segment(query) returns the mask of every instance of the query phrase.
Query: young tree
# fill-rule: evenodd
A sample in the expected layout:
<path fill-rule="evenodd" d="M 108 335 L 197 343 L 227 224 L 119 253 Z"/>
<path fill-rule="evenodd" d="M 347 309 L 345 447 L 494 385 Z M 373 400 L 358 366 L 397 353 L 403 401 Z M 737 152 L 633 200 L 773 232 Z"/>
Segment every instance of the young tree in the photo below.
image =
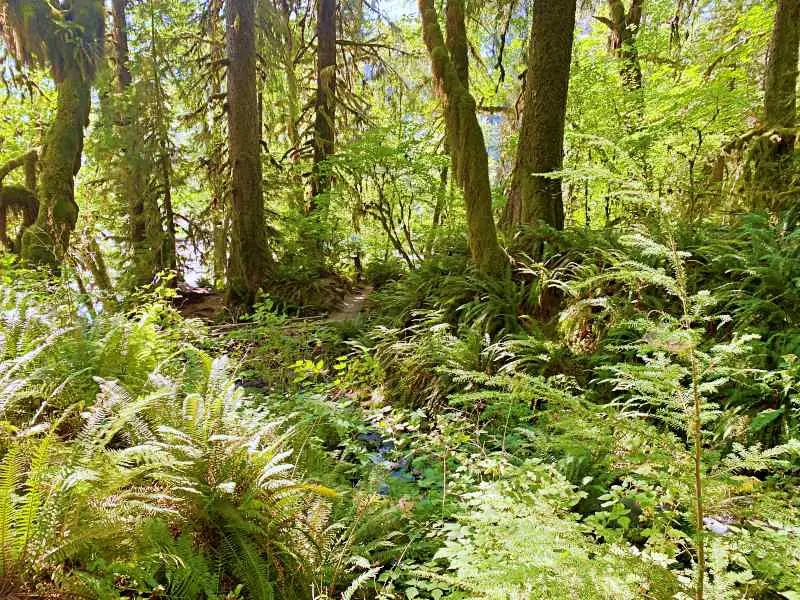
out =
<path fill-rule="evenodd" d="M 228 54 L 227 89 L 229 148 L 231 171 L 231 241 L 228 261 L 226 302 L 233 306 L 252 306 L 265 277 L 269 259 L 266 238 L 262 183 L 260 115 L 257 88 L 255 32 L 255 0 L 227 0 L 225 5 L 226 35 Z"/>
<path fill-rule="evenodd" d="M 576 0 L 551 0 L 547 2 L 536 2 L 533 7 L 534 15 L 528 50 L 528 62 L 521 128 L 508 200 L 503 217 L 503 224 L 508 227 L 542 222 L 561 230 L 564 225 L 564 211 L 560 178 L 540 175 L 561 169 L 563 165 L 563 143 L 576 10 Z"/>
<path fill-rule="evenodd" d="M 286 89 L 287 115 L 286 130 L 293 152 L 295 158 L 301 145 L 298 124 L 300 111 L 299 104 L 299 92 L 295 62 L 296 58 L 295 41 L 295 35 L 292 28 L 291 11 L 289 0 L 280 0 L 281 30 L 284 45 L 282 58 L 286 77 Z M 335 63 L 335 51 L 333 57 Z"/>
<path fill-rule="evenodd" d="M 424 42 L 430 54 L 434 80 L 443 97 L 448 142 L 455 180 L 463 190 L 466 208 L 469 243 L 473 263 L 484 273 L 499 274 L 505 271 L 508 261 L 499 244 L 492 212 L 487 152 L 482 131 L 476 115 L 476 103 L 469 91 L 468 74 L 468 51 L 464 12 L 464 0 L 448 0 L 446 12 L 447 45 L 444 40 L 433 0 L 419 0 L 419 8 L 422 18 Z"/>
<path fill-rule="evenodd" d="M 22 239 L 22 256 L 31 263 L 58 266 L 68 248 L 70 236 L 75 227 L 78 215 L 78 206 L 74 198 L 74 178 L 80 168 L 85 129 L 89 118 L 91 88 L 97 62 L 102 53 L 104 34 L 104 9 L 101 0 L 74 0 L 64 11 L 58 11 L 46 0 L 5 0 L 0 3 L 4 18 L 2 28 L 9 50 L 23 63 L 48 65 L 56 88 L 56 113 L 47 133 L 43 152 L 40 160 L 41 170 L 37 193 L 39 208 L 36 221 L 25 230 Z"/>

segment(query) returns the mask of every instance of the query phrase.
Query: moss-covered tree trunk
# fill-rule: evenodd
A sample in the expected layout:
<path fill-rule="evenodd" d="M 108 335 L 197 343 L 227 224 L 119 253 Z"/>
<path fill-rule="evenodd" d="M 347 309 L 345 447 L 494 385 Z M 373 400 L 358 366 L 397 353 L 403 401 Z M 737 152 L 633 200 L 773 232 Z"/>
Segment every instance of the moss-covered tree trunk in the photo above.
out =
<path fill-rule="evenodd" d="M 162 41 L 157 34 L 157 16 L 155 2 L 149 0 L 150 24 L 150 41 L 152 72 L 150 86 L 153 105 L 152 110 L 154 121 L 155 142 L 156 146 L 153 169 L 157 183 L 156 194 L 151 198 L 153 211 L 159 214 L 159 231 L 152 230 L 151 245 L 158 258 L 159 267 L 176 273 L 176 279 L 180 278 L 177 250 L 177 240 L 176 227 L 172 202 L 172 169 L 170 151 L 170 125 L 167 107 L 169 99 L 163 88 L 160 75 L 166 67 L 161 57 L 161 49 Z M 161 207 L 158 207 L 158 193 L 161 197 Z"/>
<path fill-rule="evenodd" d="M 626 133 L 632 136 L 630 152 L 638 164 L 643 180 L 647 186 L 652 178 L 652 169 L 649 163 L 647 136 L 634 136 L 645 126 L 643 121 L 645 110 L 643 88 L 643 76 L 637 41 L 637 37 L 642 21 L 644 0 L 631 0 L 627 10 L 624 0 L 607 0 L 609 11 L 609 17 L 595 17 L 609 28 L 608 42 L 610 51 L 618 60 L 620 77 L 624 94 L 622 98 L 624 108 L 622 116 Z"/>
<path fill-rule="evenodd" d="M 36 149 L 9 161 L 0 168 L 0 241 L 9 252 L 20 253 L 21 238 L 25 230 L 32 225 L 35 221 L 38 210 L 38 202 L 35 195 L 38 155 Z M 4 178 L 11 172 L 20 167 L 23 167 L 25 183 L 24 187 L 13 185 L 7 186 L 3 185 Z M 21 222 L 17 234 L 13 240 L 9 237 L 7 229 L 9 212 L 15 213 Z"/>
<path fill-rule="evenodd" d="M 89 117 L 91 84 L 78 67 L 72 67 L 56 84 L 57 102 L 55 116 L 46 136 L 45 146 L 41 159 L 41 169 L 37 197 L 40 204 L 36 222 L 25 230 L 22 239 L 22 257 L 32 263 L 55 267 L 60 264 L 69 247 L 70 234 L 74 231 L 78 216 L 78 207 L 74 195 L 74 179 L 80 168 L 85 128 Z"/>
<path fill-rule="evenodd" d="M 288 0 L 281 0 L 282 19 L 281 23 L 283 31 L 284 45 L 283 60 L 286 74 L 287 96 L 287 135 L 293 151 L 293 156 L 297 156 L 297 151 L 300 146 L 300 135 L 298 130 L 299 114 L 299 98 L 297 77 L 295 63 L 296 56 L 294 35 L 292 31 L 291 16 L 291 10 Z"/>
<path fill-rule="evenodd" d="M 749 155 L 752 161 L 752 209 L 778 211 L 787 207 L 787 201 L 793 202 L 793 193 L 787 193 L 795 174 L 787 161 L 793 154 L 797 138 L 796 128 L 796 91 L 798 79 L 798 56 L 800 52 L 800 0 L 777 0 L 765 71 L 764 125 L 749 134 Z"/>
<path fill-rule="evenodd" d="M 230 226 L 230 212 L 225 191 L 221 191 L 214 199 L 214 207 L 213 212 L 214 216 L 213 235 L 214 240 L 213 257 L 213 267 L 214 283 L 215 287 L 220 288 L 224 285 L 227 267 L 228 245 Z"/>
<path fill-rule="evenodd" d="M 255 0 L 227 0 L 225 8 L 228 57 L 227 88 L 228 110 L 229 150 L 231 169 L 231 241 L 228 260 L 226 301 L 233 306 L 251 306 L 264 280 L 268 262 L 262 189 L 262 175 L 256 63 L 255 28 Z"/>
<path fill-rule="evenodd" d="M 322 164 L 333 152 L 335 147 L 336 71 L 336 0 L 318 0 L 317 35 L 317 90 L 315 107 L 313 171 L 311 212 L 315 206 L 314 198 L 329 189 L 329 178 L 324 171 Z"/>
<path fill-rule="evenodd" d="M 778 0 L 769 49 L 765 80 L 765 125 L 770 128 L 793 128 L 796 124 L 796 93 L 798 78 L 798 56 L 800 52 L 800 0 Z M 785 135 L 779 145 L 778 152 L 786 155 L 793 149 L 796 136 Z"/>
<path fill-rule="evenodd" d="M 500 274 L 506 271 L 508 260 L 499 244 L 492 212 L 487 152 L 482 131 L 477 118 L 475 101 L 469 92 L 468 83 L 466 32 L 464 20 L 464 0 L 449 0 L 447 11 L 448 44 L 444 40 L 433 0 L 419 0 L 419 7 L 422 18 L 424 42 L 430 54 L 434 79 L 443 96 L 448 141 L 455 180 L 463 190 L 466 210 L 470 250 L 473 263 L 483 272 L 489 274 Z"/>
<path fill-rule="evenodd" d="M 121 188 L 128 204 L 128 238 L 134 270 L 134 282 L 138 287 L 150 283 L 158 272 L 171 266 L 162 257 L 165 238 L 162 215 L 154 192 L 149 185 L 150 175 L 153 169 L 153 161 L 145 146 L 146 131 L 136 113 L 130 108 L 135 105 L 133 79 L 129 68 L 128 35 L 125 14 L 128 0 L 112 0 L 112 34 L 115 52 L 115 74 L 121 102 L 117 105 L 119 113 L 115 118 L 115 124 L 121 127 L 127 150 L 123 159 Z"/>
<path fill-rule="evenodd" d="M 327 199 L 324 195 L 330 190 L 331 180 L 325 162 L 335 149 L 336 130 L 335 126 L 336 112 L 336 39 L 337 29 L 336 0 L 318 0 L 316 29 L 317 39 L 317 52 L 315 114 L 312 145 L 313 149 L 313 163 L 310 181 L 310 199 L 302 206 L 306 219 L 302 233 L 304 261 L 307 267 L 322 276 L 326 274 L 325 259 L 323 248 L 324 231 L 322 227 L 323 218 L 327 211 Z"/>
<path fill-rule="evenodd" d="M 642 12 L 644 0 L 632 0 L 629 9 L 626 10 L 623 0 L 607 0 L 609 11 L 609 18 L 597 17 L 609 27 L 609 47 L 620 60 L 620 74 L 625 88 L 629 91 L 641 90 L 642 85 L 642 70 L 637 48 L 635 43 L 636 35 L 641 24 Z"/>
<path fill-rule="evenodd" d="M 424 255 L 427 259 L 432 256 L 434 246 L 442 220 L 442 218 L 448 193 L 449 170 L 445 165 L 440 172 L 440 184 L 433 211 L 430 229 L 425 244 Z"/>
<path fill-rule="evenodd" d="M 563 163 L 563 143 L 577 0 L 550 0 L 533 4 L 534 15 L 528 50 L 528 65 L 521 127 L 508 201 L 503 216 L 503 224 L 510 228 L 525 224 L 545 223 L 560 230 L 564 224 L 564 211 L 560 178 L 537 175 L 561 170 Z"/>
<path fill-rule="evenodd" d="M 41 167 L 37 195 L 39 210 L 35 223 L 26 229 L 22 237 L 21 256 L 30 263 L 58 267 L 69 247 L 70 236 L 77 222 L 78 208 L 74 195 L 74 179 L 80 168 L 84 137 L 84 129 L 88 124 L 91 96 L 91 87 L 95 71 L 96 60 L 101 56 L 104 37 L 104 5 L 98 0 L 74 0 L 62 15 L 55 13 L 49 3 L 31 1 L 10 7 L 8 18 L 19 35 L 37 38 L 31 27 L 37 28 L 39 38 L 48 46 L 47 52 L 56 90 L 56 112 L 45 138 L 45 145 L 40 161 Z M 71 24 L 76 26 L 75 35 L 66 38 L 56 33 Z M 23 50 L 21 59 L 29 60 Z"/>

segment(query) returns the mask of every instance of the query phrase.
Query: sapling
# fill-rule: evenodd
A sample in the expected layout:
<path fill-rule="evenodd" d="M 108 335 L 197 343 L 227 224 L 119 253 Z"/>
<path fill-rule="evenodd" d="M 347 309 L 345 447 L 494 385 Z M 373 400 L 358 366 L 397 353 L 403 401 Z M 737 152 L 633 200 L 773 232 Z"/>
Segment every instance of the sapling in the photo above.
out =
<path fill-rule="evenodd" d="M 702 473 L 702 422 L 701 417 L 702 403 L 700 391 L 700 371 L 697 357 L 695 351 L 693 336 L 687 335 L 688 343 L 687 355 L 691 371 L 692 419 L 691 427 L 693 442 L 695 521 L 696 537 L 695 542 L 697 557 L 697 569 L 695 595 L 696 600 L 702 600 L 704 593 L 705 560 L 704 539 L 703 482 Z M 691 300 L 687 291 L 685 268 L 674 239 L 670 236 L 670 261 L 675 272 L 676 290 L 682 306 L 683 312 L 680 323 L 687 332 L 691 331 L 692 313 Z"/>

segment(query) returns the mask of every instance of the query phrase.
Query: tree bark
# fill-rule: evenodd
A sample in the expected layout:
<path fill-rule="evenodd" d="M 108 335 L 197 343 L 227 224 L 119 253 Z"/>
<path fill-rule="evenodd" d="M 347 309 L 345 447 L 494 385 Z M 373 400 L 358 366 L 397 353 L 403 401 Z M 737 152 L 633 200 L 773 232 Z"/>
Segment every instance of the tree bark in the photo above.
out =
<path fill-rule="evenodd" d="M 127 26 L 125 14 L 128 0 L 112 0 L 112 20 L 113 28 L 112 35 L 114 43 L 115 55 L 115 71 L 118 90 L 122 92 L 126 90 L 132 82 L 132 78 L 130 70 L 128 66 L 129 55 L 128 51 Z"/>
<path fill-rule="evenodd" d="M 644 0 L 632 0 L 630 7 L 626 12 L 623 0 L 607 0 L 610 13 L 610 18 L 598 18 L 609 27 L 609 48 L 621 61 L 620 74 L 625 88 L 629 91 L 639 90 L 642 86 L 642 71 L 635 40 L 636 34 L 641 23 L 642 11 Z"/>
<path fill-rule="evenodd" d="M 214 269 L 213 274 L 215 287 L 219 288 L 224 285 L 227 262 L 229 233 L 230 227 L 230 212 L 226 196 L 226 192 L 222 192 L 215 199 L 215 208 L 213 209 L 214 221 L 214 225 L 213 234 L 214 238 L 213 259 Z"/>
<path fill-rule="evenodd" d="M 422 18 L 424 42 L 430 54 L 434 80 L 442 95 L 445 112 L 448 141 L 455 180 L 463 190 L 465 200 L 470 250 L 473 263 L 484 273 L 498 275 L 506 271 L 508 260 L 499 244 L 492 212 L 487 153 L 483 135 L 476 114 L 476 104 L 465 81 L 464 46 L 455 42 L 466 39 L 466 30 L 463 18 L 464 12 L 464 0 L 448 0 L 447 25 L 449 43 L 456 56 L 451 57 L 442 34 L 433 0 L 419 0 L 419 7 Z"/>
<path fill-rule="evenodd" d="M 749 153 L 753 158 L 753 182 L 752 207 L 757 210 L 781 211 L 786 205 L 786 190 L 794 176 L 793 169 L 786 168 L 785 161 L 793 155 L 797 137 L 794 127 L 796 123 L 796 90 L 798 79 L 798 56 L 800 52 L 800 0 L 777 0 L 776 8 L 765 73 L 764 126 L 759 134 L 749 141 Z"/>
<path fill-rule="evenodd" d="M 130 109 L 136 100 L 132 95 L 135 91 L 132 85 L 133 81 L 129 67 L 128 34 L 125 13 L 129 0 L 112 0 L 112 16 L 116 82 L 121 102 L 116 105 L 117 113 L 114 122 L 122 128 L 127 150 L 121 164 L 121 187 L 128 204 L 128 236 L 133 264 L 133 276 L 136 287 L 150 284 L 159 271 L 172 266 L 164 260 L 163 251 L 165 240 L 162 215 L 154 191 L 150 188 L 149 181 L 154 164 L 145 147 L 144 141 L 147 136 L 141 121 Z"/>
<path fill-rule="evenodd" d="M 254 125 L 260 122 L 258 104 L 255 35 L 255 0 L 227 0 L 225 8 L 227 49 L 229 62 L 227 80 L 229 145 L 232 180 L 231 184 L 232 224 L 230 253 L 228 261 L 226 302 L 232 306 L 252 306 L 266 275 L 268 257 L 266 240 L 262 185 L 260 130 Z"/>
<path fill-rule="evenodd" d="M 79 209 L 74 197 L 74 179 L 80 168 L 85 128 L 89 118 L 91 85 L 77 67 L 68 72 L 65 77 L 56 83 L 57 99 L 56 114 L 47 134 L 45 146 L 41 161 L 42 166 L 38 192 L 39 210 L 35 223 L 26 229 L 22 238 L 22 257 L 31 263 L 57 267 L 61 262 L 68 249 L 70 236 L 76 225 Z"/>
<path fill-rule="evenodd" d="M 282 21 L 284 41 L 284 47 L 283 60 L 286 73 L 287 93 L 287 106 L 288 110 L 287 121 L 287 134 L 292 147 L 293 155 L 297 157 L 297 152 L 300 146 L 300 137 L 297 126 L 299 119 L 298 85 L 295 64 L 294 35 L 292 31 L 291 18 L 291 10 L 288 0 L 281 0 Z"/>
<path fill-rule="evenodd" d="M 534 16 L 530 39 L 522 121 L 508 202 L 504 211 L 502 223 L 509 228 L 541 222 L 560 230 L 564 225 L 564 210 L 560 178 L 537 175 L 561 170 L 563 163 L 563 144 L 576 11 L 576 0 L 549 0 L 534 3 Z"/>
<path fill-rule="evenodd" d="M 441 222 L 447 195 L 447 191 L 449 176 L 449 171 L 446 166 L 441 169 L 440 176 L 440 182 L 439 191 L 436 198 L 433 212 L 431 225 L 426 242 L 424 253 L 424 258 L 430 258 L 433 254 L 433 249 Z"/>
<path fill-rule="evenodd" d="M 335 108 L 336 76 L 336 0 L 318 0 L 317 39 L 318 46 L 317 55 L 317 93 L 315 106 L 314 145 L 312 187 L 312 200 L 309 212 L 313 211 L 315 207 L 314 198 L 329 189 L 330 183 L 329 178 L 322 170 L 321 164 L 333 153 L 335 146 Z"/>
<path fill-rule="evenodd" d="M 798 77 L 798 56 L 800 52 L 800 0 L 778 0 L 766 68 L 765 87 L 765 126 L 770 127 L 779 127 L 792 128 L 796 123 L 796 92 Z M 794 145 L 793 138 L 790 145 Z"/>
<path fill-rule="evenodd" d="M 23 155 L 9 161 L 0 168 L 0 241 L 11 253 L 20 253 L 21 238 L 26 228 L 30 227 L 35 221 L 38 210 L 38 202 L 35 195 L 38 154 L 36 150 L 32 150 Z M 24 187 L 14 185 L 4 186 L 2 181 L 11 171 L 23 166 L 25 182 Z M 9 209 L 17 214 L 21 222 L 19 230 L 14 240 L 8 237 L 7 220 Z"/>
<path fill-rule="evenodd" d="M 609 11 L 609 17 L 595 17 L 609 28 L 608 48 L 619 61 L 619 71 L 623 89 L 627 93 L 623 97 L 623 115 L 626 134 L 631 135 L 642 130 L 645 112 L 644 99 L 642 91 L 643 77 L 636 39 L 642 20 L 644 0 L 631 0 L 627 11 L 623 0 L 607 0 Z M 640 168 L 646 187 L 652 178 L 652 170 L 648 158 L 648 143 L 646 136 L 633 142 L 630 151 Z"/>
<path fill-rule="evenodd" d="M 152 225 L 148 231 L 148 236 L 153 252 L 157 257 L 156 264 L 162 269 L 173 271 L 176 275 L 173 285 L 180 276 L 177 251 L 177 237 L 172 200 L 172 170 L 170 153 L 169 124 L 168 117 L 165 113 L 165 104 L 168 99 L 165 94 L 161 83 L 160 74 L 162 70 L 159 49 L 159 42 L 156 30 L 156 18 L 154 2 L 149 0 L 152 73 L 152 102 L 154 102 L 154 127 L 157 143 L 157 154 L 152 165 L 152 171 L 160 175 L 163 209 L 158 205 L 157 194 L 145 198 L 154 219 L 158 214 L 158 230 Z"/>

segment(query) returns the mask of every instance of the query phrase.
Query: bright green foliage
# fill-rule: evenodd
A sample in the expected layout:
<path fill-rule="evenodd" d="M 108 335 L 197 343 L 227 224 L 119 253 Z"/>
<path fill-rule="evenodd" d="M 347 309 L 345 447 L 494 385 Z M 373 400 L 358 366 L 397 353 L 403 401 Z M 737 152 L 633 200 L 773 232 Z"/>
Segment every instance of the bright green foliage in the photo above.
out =
<path fill-rule="evenodd" d="M 328 487 L 306 485 L 295 479 L 289 430 L 249 405 L 233 381 L 227 359 L 213 360 L 199 350 L 172 341 L 158 330 L 165 321 L 164 307 L 154 306 L 132 320 L 119 316 L 87 323 L 75 316 L 73 328 L 63 328 L 44 338 L 36 334 L 59 320 L 58 311 L 30 296 L 6 297 L 2 336 L 6 367 L 2 387 L 4 425 L 0 496 L 2 578 L 20 589 L 48 576 L 65 560 L 74 565 L 63 585 L 94 591 L 101 598 L 110 597 L 114 576 L 125 589 L 145 591 L 142 586 L 160 585 L 175 598 L 222 597 L 229 581 L 239 581 L 248 598 L 272 598 L 302 588 L 310 579 L 311 557 L 305 554 L 304 514 L 310 497 L 336 496 Z M 61 379 L 68 358 L 87 365 Z M 91 558 L 99 552 L 102 564 Z"/>
<path fill-rule="evenodd" d="M 533 11 L 531 2 L 423 2 L 424 16 L 402 1 L 338 3 L 336 41 L 335 146 L 320 165 L 313 158 L 318 48 L 316 5 L 308 0 L 255 2 L 250 109 L 245 128 L 261 159 L 251 228 L 266 237 L 269 255 L 239 257 L 264 279 L 250 282 L 249 314 L 228 311 L 222 300 L 236 225 L 230 186 L 238 155 L 231 150 L 228 116 L 241 108 L 226 84 L 231 64 L 225 45 L 225 1 L 174 0 L 116 1 L 110 36 L 101 33 L 107 16 L 98 0 L 0 0 L 0 82 L 6 90 L 0 132 L 0 225 L 13 238 L 24 228 L 28 258 L 61 265 L 59 272 L 26 271 L 17 254 L 0 253 L 0 597 L 216 600 L 395 600 L 593 598 L 793 600 L 800 597 L 800 222 L 796 128 L 765 126 L 776 0 L 612 0 L 578 5 L 561 172 L 535 175 L 561 182 L 565 229 L 535 225 L 486 237 L 504 211 L 518 151 L 539 151 L 520 128 L 521 99 L 543 97 L 526 72 Z M 37 225 L 10 200 L 23 183 L 40 194 Z M 19 158 L 36 152 L 38 187 Z M 325 179 L 324 193 L 312 196 L 316 176 Z M 621 8 L 630 29 L 614 30 Z M 128 50 L 117 38 L 124 23 Z"/>
<path fill-rule="evenodd" d="M 584 529 L 569 511 L 582 496 L 554 468 L 532 461 L 506 471 L 501 481 L 484 483 L 465 497 L 466 511 L 456 524 L 445 525 L 446 539 L 444 546 L 435 556 L 447 559 L 454 574 L 450 583 L 469 592 L 469 597 L 498 599 L 542 597 L 553 598 L 667 598 L 680 588 L 667 570 L 648 564 L 620 546 L 596 544 L 586 537 Z"/>

